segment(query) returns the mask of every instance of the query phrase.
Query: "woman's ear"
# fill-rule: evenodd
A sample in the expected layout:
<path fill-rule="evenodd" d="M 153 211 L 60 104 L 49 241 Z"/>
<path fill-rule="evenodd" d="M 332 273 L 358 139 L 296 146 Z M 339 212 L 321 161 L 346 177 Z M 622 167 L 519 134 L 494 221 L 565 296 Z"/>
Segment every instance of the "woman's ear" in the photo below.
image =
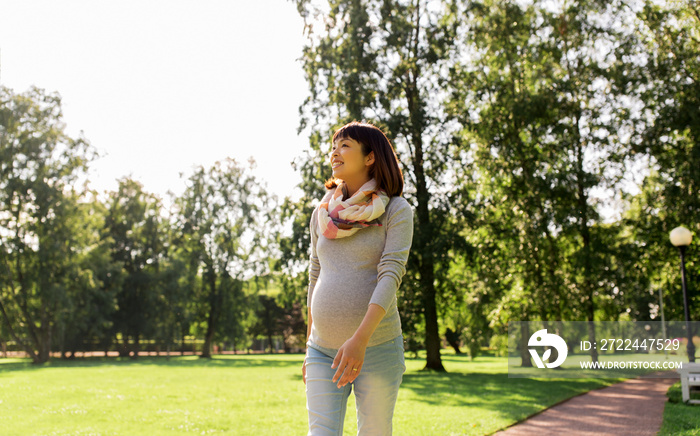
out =
<path fill-rule="evenodd" d="M 366 156 L 367 160 L 365 162 L 366 166 L 370 165 L 374 163 L 374 152 L 372 151 Z"/>

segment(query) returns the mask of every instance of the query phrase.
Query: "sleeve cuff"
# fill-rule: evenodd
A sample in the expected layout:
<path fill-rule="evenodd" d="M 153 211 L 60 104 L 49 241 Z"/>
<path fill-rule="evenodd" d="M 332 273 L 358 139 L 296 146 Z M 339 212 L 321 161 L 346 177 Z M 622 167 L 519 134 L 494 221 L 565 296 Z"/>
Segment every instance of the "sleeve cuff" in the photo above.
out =
<path fill-rule="evenodd" d="M 395 278 L 390 275 L 386 275 L 379 281 L 370 300 L 369 304 L 376 304 L 382 307 L 386 313 L 396 297 L 397 290 L 400 283 L 396 282 Z"/>

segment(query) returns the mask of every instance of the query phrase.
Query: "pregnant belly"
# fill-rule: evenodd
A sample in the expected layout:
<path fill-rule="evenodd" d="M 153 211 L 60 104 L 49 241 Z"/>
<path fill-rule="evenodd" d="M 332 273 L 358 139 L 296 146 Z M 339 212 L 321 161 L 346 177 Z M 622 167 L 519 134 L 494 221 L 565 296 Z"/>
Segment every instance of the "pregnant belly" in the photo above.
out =
<path fill-rule="evenodd" d="M 346 284 L 328 286 L 327 282 L 319 280 L 314 288 L 311 304 L 311 312 L 314 324 L 321 335 L 332 334 L 343 332 L 347 337 L 351 336 L 361 323 L 367 311 L 368 306 L 374 287 L 367 288 L 362 286 Z"/>

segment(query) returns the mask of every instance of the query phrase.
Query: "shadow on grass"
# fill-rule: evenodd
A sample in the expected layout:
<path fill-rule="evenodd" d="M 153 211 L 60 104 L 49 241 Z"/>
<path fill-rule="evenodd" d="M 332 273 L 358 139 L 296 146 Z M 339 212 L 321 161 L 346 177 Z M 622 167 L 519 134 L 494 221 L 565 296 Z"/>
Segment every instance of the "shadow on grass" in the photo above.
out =
<path fill-rule="evenodd" d="M 456 370 L 451 370 L 445 373 L 430 371 L 409 372 L 404 374 L 401 388 L 412 391 L 416 394 L 414 400 L 433 405 L 473 406 L 501 411 L 519 410 L 514 416 L 522 416 L 523 412 L 541 409 L 594 389 L 602 388 L 625 379 L 621 378 L 539 378 L 508 377 L 508 369 L 506 361 L 502 363 L 493 360 L 495 356 L 485 353 L 473 361 L 465 355 L 444 354 L 440 359 L 449 366 L 450 362 L 460 367 Z M 423 360 L 419 358 L 409 360 Z"/>
<path fill-rule="evenodd" d="M 31 371 L 52 368 L 77 368 L 107 366 L 148 366 L 157 365 L 167 367 L 220 367 L 224 368 L 249 367 L 288 367 L 299 366 L 304 358 L 304 354 L 286 354 L 282 355 L 251 355 L 221 356 L 217 355 L 211 358 L 202 358 L 198 356 L 172 357 L 140 357 L 136 359 L 128 357 L 91 357 L 77 358 L 73 360 L 65 359 L 54 359 L 44 364 L 38 365 L 32 364 L 29 359 L 18 361 L 14 359 L 4 362 L 0 358 L 0 373 L 15 371 Z"/>
<path fill-rule="evenodd" d="M 579 393 L 609 385 L 611 381 L 604 379 L 550 379 L 546 380 L 521 378 L 508 378 L 507 374 L 500 374 L 476 372 L 462 373 L 464 372 L 436 373 L 427 372 L 423 373 L 405 373 L 401 388 L 413 391 L 416 395 L 416 400 L 433 405 L 454 406 L 476 406 L 483 407 L 490 404 L 500 410 L 509 408 L 506 404 L 526 402 L 535 405 L 545 405 L 574 396 Z"/>

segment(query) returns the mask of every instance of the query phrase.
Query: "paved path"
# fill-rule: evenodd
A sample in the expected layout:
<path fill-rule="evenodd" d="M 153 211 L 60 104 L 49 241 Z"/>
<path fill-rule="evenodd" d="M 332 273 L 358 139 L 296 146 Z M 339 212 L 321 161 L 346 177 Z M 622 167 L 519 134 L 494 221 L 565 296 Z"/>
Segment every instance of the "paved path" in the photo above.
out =
<path fill-rule="evenodd" d="M 661 426 L 664 407 L 667 400 L 666 393 L 669 387 L 680 379 L 675 371 L 662 372 L 674 378 L 640 378 L 630 379 L 604 388 L 593 390 L 560 403 L 504 430 L 497 432 L 492 436 L 538 436 L 547 435 L 588 436 L 613 435 L 617 436 L 632 435 L 636 436 L 647 435 L 655 436 Z"/>

